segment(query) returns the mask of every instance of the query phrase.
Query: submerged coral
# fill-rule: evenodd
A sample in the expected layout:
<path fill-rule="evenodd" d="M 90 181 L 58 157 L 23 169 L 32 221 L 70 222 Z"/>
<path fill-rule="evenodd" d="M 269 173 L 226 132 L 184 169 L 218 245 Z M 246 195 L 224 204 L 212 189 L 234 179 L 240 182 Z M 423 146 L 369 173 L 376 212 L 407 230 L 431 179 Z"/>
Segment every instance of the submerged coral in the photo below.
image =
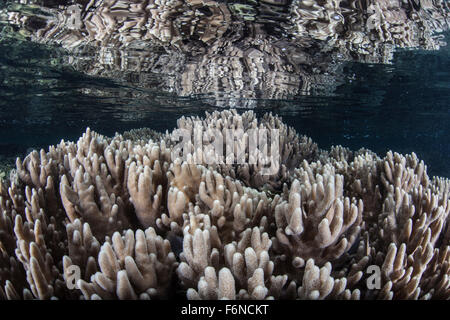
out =
<path fill-rule="evenodd" d="M 139 131 L 107 138 L 88 129 L 76 143 L 63 141 L 45 151 L 33 151 L 23 160 L 18 159 L 9 180 L 0 184 L 0 299 L 170 299 L 181 294 L 189 299 L 450 299 L 450 257 L 449 242 L 450 180 L 427 175 L 425 164 L 414 154 L 405 156 L 389 151 L 383 158 L 364 149 L 354 152 L 339 146 L 327 151 L 321 150 L 310 139 L 300 136 L 276 116 L 267 115 L 259 119 L 251 112 L 240 114 L 232 110 L 208 114 L 203 118 L 180 118 L 177 127 L 193 138 L 199 131 L 205 140 L 210 133 L 255 129 L 277 129 L 279 148 L 279 166 L 271 175 L 263 174 L 263 160 L 250 161 L 254 155 L 248 145 L 243 147 L 243 162 L 235 164 L 210 161 L 213 154 L 188 143 L 184 146 L 189 153 L 185 159 L 176 152 L 178 144 L 177 130 L 159 135 L 151 131 L 141 130 L 143 139 L 139 139 Z"/>
<path fill-rule="evenodd" d="M 4 180 L 8 177 L 10 172 L 13 168 L 14 167 L 14 163 L 13 158 L 4 158 L 0 156 L 0 181 Z"/>

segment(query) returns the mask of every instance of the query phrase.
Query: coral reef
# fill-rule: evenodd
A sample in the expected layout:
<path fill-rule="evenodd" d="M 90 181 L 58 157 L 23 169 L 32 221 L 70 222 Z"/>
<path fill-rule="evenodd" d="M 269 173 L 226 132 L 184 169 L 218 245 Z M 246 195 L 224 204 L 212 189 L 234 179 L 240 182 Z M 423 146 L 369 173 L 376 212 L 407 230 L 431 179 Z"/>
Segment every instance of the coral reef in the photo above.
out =
<path fill-rule="evenodd" d="M 238 113 L 231 110 L 209 114 L 204 118 L 180 118 L 176 130 L 161 135 L 144 129 L 108 138 L 88 129 L 76 143 L 63 141 L 47 150 L 33 151 L 22 160 L 18 159 L 9 179 L 0 184 L 0 299 L 169 299 L 180 296 L 191 299 L 450 299 L 450 255 L 449 244 L 450 179 L 427 176 L 426 165 L 413 154 L 404 156 L 390 151 L 383 158 L 365 149 L 354 152 L 338 145 L 329 151 L 321 150 L 309 138 L 300 136 L 275 116 L 268 114 L 258 119 L 253 112 Z M 263 174 L 264 161 L 249 161 L 254 155 L 249 147 L 243 147 L 243 163 L 210 162 L 212 154 L 189 143 L 183 146 L 189 153 L 185 159 L 178 152 L 178 129 L 193 137 L 199 132 L 205 141 L 210 133 L 253 129 L 278 129 L 279 139 L 270 138 L 279 144 L 279 166 L 271 175 Z"/>
<path fill-rule="evenodd" d="M 9 177 L 10 170 L 11 171 L 14 167 L 14 162 L 13 158 L 5 157 L 1 157 L 0 155 L 0 181 L 5 180 Z"/>

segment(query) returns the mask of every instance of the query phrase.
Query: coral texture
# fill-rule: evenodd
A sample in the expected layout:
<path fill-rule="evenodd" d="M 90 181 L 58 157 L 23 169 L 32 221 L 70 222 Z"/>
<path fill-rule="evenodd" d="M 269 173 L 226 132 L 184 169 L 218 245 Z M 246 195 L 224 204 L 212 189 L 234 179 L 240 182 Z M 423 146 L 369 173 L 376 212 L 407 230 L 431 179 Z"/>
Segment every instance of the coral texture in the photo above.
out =
<path fill-rule="evenodd" d="M 338 145 L 329 151 L 321 150 L 310 139 L 300 136 L 275 116 L 268 114 L 258 120 L 253 112 L 238 113 L 232 110 L 208 114 L 203 118 L 180 118 L 177 129 L 162 135 L 142 129 L 109 138 L 89 130 L 75 143 L 63 141 L 47 150 L 33 151 L 24 160 L 18 159 L 9 179 L 0 184 L 0 299 L 168 299 L 180 296 L 190 299 L 450 299 L 450 257 L 449 242 L 450 180 L 427 175 L 425 164 L 414 154 L 404 156 L 390 151 L 383 158 L 365 149 L 354 152 Z M 188 157 L 183 159 L 177 151 L 177 130 L 184 130 L 190 137 L 199 132 L 206 137 L 210 133 L 253 129 L 279 129 L 279 168 L 270 175 L 263 174 L 263 162 L 248 162 L 254 155 L 248 147 L 243 148 L 244 162 L 236 164 L 208 163 L 212 154 L 187 143 Z M 374 282 L 372 269 L 380 271 Z"/>

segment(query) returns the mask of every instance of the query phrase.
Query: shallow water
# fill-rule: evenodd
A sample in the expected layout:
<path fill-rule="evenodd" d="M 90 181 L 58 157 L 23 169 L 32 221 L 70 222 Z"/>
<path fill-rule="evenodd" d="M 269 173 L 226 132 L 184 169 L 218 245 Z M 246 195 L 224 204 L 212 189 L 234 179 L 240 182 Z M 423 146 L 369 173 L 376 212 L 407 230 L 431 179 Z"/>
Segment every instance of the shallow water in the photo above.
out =
<path fill-rule="evenodd" d="M 339 144 L 355 150 L 364 147 L 383 155 L 388 149 L 403 153 L 415 152 L 427 164 L 429 174 L 450 177 L 450 47 L 446 46 L 437 51 L 397 49 L 391 64 L 376 64 L 353 62 L 341 63 L 333 86 L 321 86 L 320 81 L 315 86 L 315 90 L 305 92 L 301 90 L 273 99 L 268 98 L 264 90 L 254 98 L 246 98 L 247 94 L 236 95 L 237 90 L 210 90 L 206 89 L 185 93 L 185 89 L 168 86 L 173 75 L 155 72 L 137 73 L 119 73 L 115 76 L 90 73 L 75 65 L 66 62 L 79 58 L 61 48 L 46 44 L 38 43 L 3 34 L 0 41 L 0 157 L 8 158 L 25 155 L 30 148 L 39 148 L 58 143 L 61 139 L 76 140 L 87 127 L 106 135 L 110 135 L 134 128 L 147 127 L 160 131 L 171 130 L 176 124 L 176 119 L 184 115 L 203 115 L 205 111 L 233 107 L 240 109 L 254 109 L 257 114 L 272 112 L 282 116 L 285 122 L 294 127 L 298 132 L 310 136 L 322 149 Z M 95 58 L 86 51 L 83 56 L 85 62 Z M 447 43 L 450 38 L 448 32 L 445 36 Z"/>

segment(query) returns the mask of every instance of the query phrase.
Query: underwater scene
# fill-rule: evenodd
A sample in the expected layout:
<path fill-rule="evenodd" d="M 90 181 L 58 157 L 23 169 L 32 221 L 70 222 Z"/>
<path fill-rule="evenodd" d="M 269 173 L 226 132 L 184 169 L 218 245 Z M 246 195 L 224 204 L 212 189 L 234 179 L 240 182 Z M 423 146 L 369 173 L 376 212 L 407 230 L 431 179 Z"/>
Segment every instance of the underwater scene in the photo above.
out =
<path fill-rule="evenodd" d="M 450 63 L 450 2 L 446 0 L 1 0 L 0 5 L 0 300 L 450 300 Z"/>

